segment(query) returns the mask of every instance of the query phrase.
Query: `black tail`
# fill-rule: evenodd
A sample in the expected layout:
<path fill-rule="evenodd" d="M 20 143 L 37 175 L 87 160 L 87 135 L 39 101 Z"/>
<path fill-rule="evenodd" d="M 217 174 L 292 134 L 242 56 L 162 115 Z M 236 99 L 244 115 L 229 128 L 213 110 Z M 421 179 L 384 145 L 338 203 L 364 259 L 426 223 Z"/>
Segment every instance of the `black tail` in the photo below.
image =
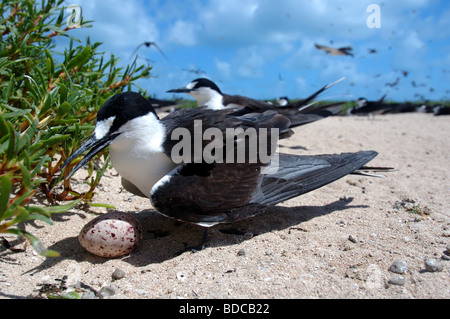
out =
<path fill-rule="evenodd" d="M 264 197 L 259 199 L 261 204 L 271 206 L 321 187 L 345 176 L 360 168 L 377 156 L 377 152 L 373 151 L 364 151 L 356 153 L 346 153 L 333 155 L 303 156 L 284 154 L 279 154 L 279 159 L 278 170 L 274 173 L 265 175 L 261 187 L 261 195 Z"/>
<path fill-rule="evenodd" d="M 291 128 L 297 127 L 303 125 L 317 121 L 325 118 L 331 116 L 341 113 L 342 106 L 346 103 L 340 102 L 338 103 L 334 103 L 332 104 L 313 107 L 308 107 L 307 109 L 300 112 L 295 109 L 285 109 L 279 110 L 279 113 L 284 115 L 290 119 L 291 123 Z"/>
<path fill-rule="evenodd" d="M 344 80 L 346 78 L 342 78 L 330 84 L 326 85 L 305 99 L 292 103 L 290 103 L 282 107 L 283 108 L 292 109 L 296 109 L 298 110 L 304 107 L 308 109 L 307 105 L 315 99 L 316 97 L 329 88 Z"/>

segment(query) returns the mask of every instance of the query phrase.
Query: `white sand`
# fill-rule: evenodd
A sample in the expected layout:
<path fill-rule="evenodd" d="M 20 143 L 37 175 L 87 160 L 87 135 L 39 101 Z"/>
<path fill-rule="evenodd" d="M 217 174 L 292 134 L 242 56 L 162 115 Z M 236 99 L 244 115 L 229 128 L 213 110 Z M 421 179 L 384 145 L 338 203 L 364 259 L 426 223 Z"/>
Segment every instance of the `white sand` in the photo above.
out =
<path fill-rule="evenodd" d="M 380 154 L 368 165 L 394 167 L 398 171 L 387 173 L 385 179 L 351 175 L 310 193 L 283 203 L 267 213 L 248 220 L 211 229 L 206 249 L 195 253 L 187 252 L 174 258 L 174 253 L 182 249 L 185 243 L 192 245 L 201 241 L 202 229 L 196 226 L 178 223 L 152 212 L 149 201 L 121 191 L 120 179 L 112 170 L 104 176 L 94 201 L 113 204 L 119 210 L 132 213 L 141 221 L 144 229 L 144 239 L 140 247 L 129 255 L 119 259 L 108 259 L 92 256 L 78 244 L 77 235 L 85 224 L 100 213 L 106 212 L 105 208 L 77 209 L 53 217 L 54 226 L 38 222 L 26 225 L 26 229 L 40 238 L 45 245 L 61 253 L 61 258 L 47 259 L 35 254 L 29 245 L 12 237 L 6 237 L 16 249 L 26 249 L 15 253 L 0 247 L 0 298 L 37 297 L 43 283 L 59 285 L 57 280 L 67 276 L 66 286 L 81 282 L 97 290 L 104 286 L 111 286 L 116 292 L 111 298 L 450 298 L 450 261 L 439 260 L 450 241 L 450 117 L 438 117 L 428 114 L 401 114 L 375 117 L 374 121 L 364 117 L 335 117 L 297 128 L 295 136 L 280 143 L 284 146 L 303 146 L 306 150 L 283 147 L 280 151 L 302 154 L 322 154 L 374 150 Z M 387 269 L 397 259 L 404 260 L 408 265 L 403 286 L 388 284 L 388 279 L 398 276 Z M 395 209 L 395 203 L 407 199 L 416 201 L 410 205 L 428 209 L 430 215 L 416 214 L 402 207 Z M 443 272 L 425 272 L 424 261 L 426 257 L 435 258 L 444 265 Z M 115 281 L 110 277 L 117 267 L 125 271 L 125 277 Z M 220 229 L 240 229 L 246 236 L 221 233 Z M 87 175 L 84 171 L 76 174 L 79 181 Z M 74 189 L 81 190 L 81 185 L 73 184 Z"/>

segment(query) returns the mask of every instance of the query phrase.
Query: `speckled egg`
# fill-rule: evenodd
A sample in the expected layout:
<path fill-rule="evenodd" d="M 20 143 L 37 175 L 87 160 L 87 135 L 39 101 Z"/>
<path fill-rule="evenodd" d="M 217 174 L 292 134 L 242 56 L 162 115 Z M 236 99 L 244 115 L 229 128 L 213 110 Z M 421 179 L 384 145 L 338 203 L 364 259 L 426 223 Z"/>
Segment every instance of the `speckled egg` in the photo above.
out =
<path fill-rule="evenodd" d="M 78 237 L 80 244 L 88 251 L 93 254 L 98 256 L 111 258 L 123 256 L 134 250 L 139 244 L 142 238 L 142 227 L 139 221 L 134 217 L 128 214 L 121 212 L 109 212 L 92 220 L 83 227 Z"/>

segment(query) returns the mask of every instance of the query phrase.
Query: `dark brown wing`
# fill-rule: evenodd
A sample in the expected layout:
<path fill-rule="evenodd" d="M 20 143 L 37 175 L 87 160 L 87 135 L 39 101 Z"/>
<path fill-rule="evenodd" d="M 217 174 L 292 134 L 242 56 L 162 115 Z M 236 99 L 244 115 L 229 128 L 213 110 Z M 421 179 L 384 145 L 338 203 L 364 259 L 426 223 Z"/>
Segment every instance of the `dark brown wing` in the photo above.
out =
<path fill-rule="evenodd" d="M 277 109 L 275 105 L 243 96 L 237 95 L 228 95 L 224 94 L 223 97 L 223 103 L 224 105 L 228 105 L 233 104 L 239 107 L 245 107 L 249 113 L 250 112 L 254 111 L 257 112 L 263 112 L 269 110 L 275 110 Z"/>
<path fill-rule="evenodd" d="M 245 114 L 241 116 L 231 115 L 235 112 L 233 109 L 219 110 L 211 110 L 204 107 L 190 109 L 185 109 L 174 112 L 160 120 L 167 129 L 166 134 L 168 137 L 163 144 L 164 152 L 171 157 L 173 148 L 181 142 L 182 138 L 179 134 L 183 131 L 190 134 L 191 139 L 191 155 L 190 160 L 196 163 L 197 156 L 202 155 L 203 150 L 212 141 L 207 139 L 202 138 L 204 132 L 208 129 L 213 128 L 222 136 L 222 144 L 226 146 L 227 140 L 231 136 L 227 134 L 227 129 L 241 129 L 247 132 L 252 128 L 259 134 L 263 128 L 269 133 L 272 127 L 279 130 L 279 139 L 290 137 L 293 133 L 290 128 L 290 122 L 288 118 L 273 111 L 268 111 L 261 113 L 257 113 Z M 199 151 L 195 144 L 199 139 L 201 143 L 201 147 L 200 154 L 194 154 Z M 201 137 L 197 136 L 200 131 Z M 270 134 L 266 138 L 271 138 Z"/>
<path fill-rule="evenodd" d="M 173 113 L 162 119 L 162 123 L 169 128 L 166 135 L 170 136 L 178 128 L 183 128 L 195 135 L 194 131 L 199 129 L 200 122 L 202 133 L 209 128 L 214 128 L 221 133 L 223 147 L 219 147 L 214 151 L 222 153 L 217 161 L 210 163 L 204 158 L 198 163 L 194 162 L 198 159 L 194 151 L 184 162 L 154 185 L 151 192 L 151 199 L 154 206 L 161 214 L 177 219 L 206 226 L 246 218 L 262 211 L 264 206 L 250 202 L 259 188 L 261 177 L 261 170 L 269 164 L 274 153 L 277 142 L 272 139 L 272 128 L 279 129 L 281 137 L 292 133 L 289 120 L 285 117 L 275 112 L 254 113 L 241 116 L 229 116 L 229 110 L 218 111 L 196 108 Z M 166 154 L 170 154 L 180 141 L 168 139 L 163 146 Z M 227 129 L 240 130 L 249 134 L 228 135 Z M 259 143 L 263 138 L 267 138 L 266 144 L 268 149 L 261 148 Z M 202 150 L 205 150 L 210 141 L 202 141 Z M 239 158 L 240 151 L 245 155 Z M 194 149 L 195 140 L 191 144 Z M 255 142 L 259 144 L 253 148 Z M 250 150 L 257 151 L 253 154 Z"/>
<path fill-rule="evenodd" d="M 316 103 L 311 103 L 314 99 L 326 90 L 342 81 L 344 77 L 332 83 L 324 86 L 305 99 L 290 103 L 284 106 L 274 105 L 264 102 L 237 95 L 224 95 L 224 104 L 231 104 L 244 106 L 239 108 L 232 114 L 236 116 L 254 112 L 263 112 L 269 110 L 275 111 L 287 117 L 291 122 L 291 127 L 295 127 L 310 123 L 339 113 L 342 111 L 342 106 L 346 103 L 337 103 L 325 105 L 321 105 Z"/>
<path fill-rule="evenodd" d="M 179 167 L 169 174 L 152 189 L 151 199 L 154 206 L 161 213 L 169 217 L 205 226 L 210 226 L 220 223 L 228 223 L 251 217 L 264 212 L 266 208 L 274 206 L 283 201 L 293 198 L 321 187 L 357 170 L 375 157 L 378 153 L 371 151 L 363 152 L 313 156 L 301 156 L 281 154 L 277 162 L 278 167 L 276 171 L 268 174 L 262 174 L 261 166 L 257 164 L 216 164 L 212 165 L 198 164 L 187 164 Z"/>
<path fill-rule="evenodd" d="M 212 226 L 219 223 L 226 223 L 250 217 L 263 212 L 265 206 L 257 203 L 250 204 L 255 192 L 259 189 L 261 168 L 259 164 L 203 164 L 183 164 L 153 187 L 151 194 L 152 204 L 161 214 L 176 219 L 205 226 Z"/>

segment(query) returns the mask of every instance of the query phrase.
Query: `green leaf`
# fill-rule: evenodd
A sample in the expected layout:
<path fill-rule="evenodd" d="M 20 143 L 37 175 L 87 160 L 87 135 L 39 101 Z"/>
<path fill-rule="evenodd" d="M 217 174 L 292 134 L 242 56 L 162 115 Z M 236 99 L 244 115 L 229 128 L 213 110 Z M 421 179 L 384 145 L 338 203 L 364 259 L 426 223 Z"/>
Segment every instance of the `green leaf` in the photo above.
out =
<path fill-rule="evenodd" d="M 61 105 L 65 102 L 67 101 L 67 95 L 68 91 L 66 86 L 62 83 L 59 84 L 60 100 L 59 101 Z"/>
<path fill-rule="evenodd" d="M 6 122 L 9 132 L 8 147 L 6 151 L 6 155 L 9 160 L 15 158 L 17 151 L 17 146 L 19 139 L 19 134 L 16 134 L 14 128 L 10 122 Z"/>
<path fill-rule="evenodd" d="M 61 205 L 49 207 L 46 208 L 47 212 L 48 212 L 51 214 L 62 213 L 66 212 L 70 210 L 80 203 L 82 200 L 83 199 L 79 199 L 72 201 L 65 205 Z"/>
<path fill-rule="evenodd" d="M 29 190 L 26 192 L 18 198 L 16 198 L 12 204 L 10 204 L 4 212 L 2 218 L 4 220 L 11 218 L 13 216 L 18 213 L 18 209 L 19 210 L 19 214 L 21 213 L 20 209 L 21 205 L 33 192 L 33 190 Z M 12 226 L 15 222 L 9 222 Z"/>
<path fill-rule="evenodd" d="M 39 254 L 45 257 L 59 257 L 60 253 L 57 252 L 52 250 L 47 249 L 35 236 L 28 232 L 24 230 L 16 228 L 10 228 L 5 231 L 5 233 L 7 233 L 12 234 L 18 236 L 22 236 L 26 238 L 30 243 L 34 250 Z"/>
<path fill-rule="evenodd" d="M 39 254 L 45 257 L 58 257 L 61 255 L 57 252 L 52 250 L 48 250 L 35 236 L 29 233 L 24 231 L 23 236 L 28 239 L 32 246 L 35 251 Z"/>
<path fill-rule="evenodd" d="M 66 101 L 64 101 L 60 106 L 58 110 L 58 115 L 67 115 L 71 109 L 73 107 Z"/>
<path fill-rule="evenodd" d="M 24 75 L 25 79 L 26 79 L 25 84 L 30 93 L 31 93 L 32 97 L 36 103 L 41 101 L 42 100 L 42 96 L 40 92 L 39 87 L 35 80 L 31 77 L 27 75 Z"/>
<path fill-rule="evenodd" d="M 12 189 L 12 184 L 9 175 L 1 175 L 0 178 L 1 185 L 0 186 L 0 220 L 2 220 L 3 214 L 5 211 L 9 203 L 9 199 Z"/>
<path fill-rule="evenodd" d="M 47 69 L 47 71 L 50 77 L 52 77 L 55 72 L 55 67 L 52 55 L 51 54 L 48 50 L 49 49 L 44 49 L 44 52 L 47 57 L 46 63 Z"/>
<path fill-rule="evenodd" d="M 9 84 L 8 82 L 8 86 L 4 93 L 3 98 L 5 101 L 9 101 L 13 86 L 15 83 L 14 79 L 14 75 L 11 74 Z"/>
<path fill-rule="evenodd" d="M 31 112 L 33 110 L 29 109 L 24 109 L 22 110 L 18 110 L 11 112 L 5 113 L 3 114 L 3 118 L 7 119 L 10 118 L 16 118 L 22 116 Z"/>
<path fill-rule="evenodd" d="M 8 222 L 8 224 L 13 225 L 23 222 L 27 221 L 30 214 L 28 210 L 25 207 L 21 206 L 16 206 L 15 209 L 15 217 L 13 220 Z"/>
<path fill-rule="evenodd" d="M 0 136 L 7 136 L 5 135 L 9 134 L 9 130 L 3 117 L 1 113 L 0 115 Z"/>
<path fill-rule="evenodd" d="M 66 66 L 67 70 L 69 70 L 69 71 L 78 66 L 79 66 L 83 65 L 89 61 L 91 54 L 91 48 L 88 46 L 87 46 L 78 54 L 70 60 Z"/>
<path fill-rule="evenodd" d="M 47 94 L 44 100 L 44 103 L 39 113 L 40 118 L 43 114 L 44 114 L 50 109 L 52 102 L 52 96 L 51 94 Z"/>
<path fill-rule="evenodd" d="M 28 206 L 27 208 L 29 212 L 33 213 L 33 217 L 35 214 L 39 214 L 44 216 L 49 217 L 53 214 L 63 213 L 67 212 L 72 209 L 82 201 L 81 197 L 80 199 L 74 200 L 64 205 L 59 205 L 47 207 L 32 206 Z"/>
<path fill-rule="evenodd" d="M 47 217 L 43 215 L 39 214 L 30 214 L 27 218 L 27 220 L 39 220 L 44 222 L 50 225 L 53 225 L 53 223 L 50 218 Z"/>
<path fill-rule="evenodd" d="M 116 207 L 112 205 L 103 203 L 89 203 L 89 206 L 96 207 L 102 207 L 112 209 L 116 209 Z"/>
<path fill-rule="evenodd" d="M 24 133 L 22 138 L 27 137 L 27 142 L 30 143 L 30 142 L 34 137 L 37 130 L 38 124 L 39 124 L 39 120 L 37 117 L 36 120 L 35 118 L 29 127 L 28 127 Z"/>
<path fill-rule="evenodd" d="M 41 141 L 30 146 L 30 151 L 34 151 L 41 148 L 48 148 L 54 145 L 59 144 L 66 140 L 66 139 L 70 138 L 70 135 L 63 135 L 57 134 L 45 140 L 41 140 Z"/>
<path fill-rule="evenodd" d="M 61 25 L 62 21 L 63 23 L 64 13 L 65 12 L 64 8 L 61 8 L 60 13 L 55 23 L 57 25 Z"/>
<path fill-rule="evenodd" d="M 22 177 L 22 183 L 26 189 L 29 189 L 31 186 L 31 176 L 29 170 L 21 163 L 17 163 L 21 171 Z"/>
<path fill-rule="evenodd" d="M 46 208 L 47 207 L 33 206 L 28 206 L 27 209 L 30 213 L 34 214 L 38 214 L 48 217 L 52 216 L 50 215 L 52 214 L 48 212 Z"/>

